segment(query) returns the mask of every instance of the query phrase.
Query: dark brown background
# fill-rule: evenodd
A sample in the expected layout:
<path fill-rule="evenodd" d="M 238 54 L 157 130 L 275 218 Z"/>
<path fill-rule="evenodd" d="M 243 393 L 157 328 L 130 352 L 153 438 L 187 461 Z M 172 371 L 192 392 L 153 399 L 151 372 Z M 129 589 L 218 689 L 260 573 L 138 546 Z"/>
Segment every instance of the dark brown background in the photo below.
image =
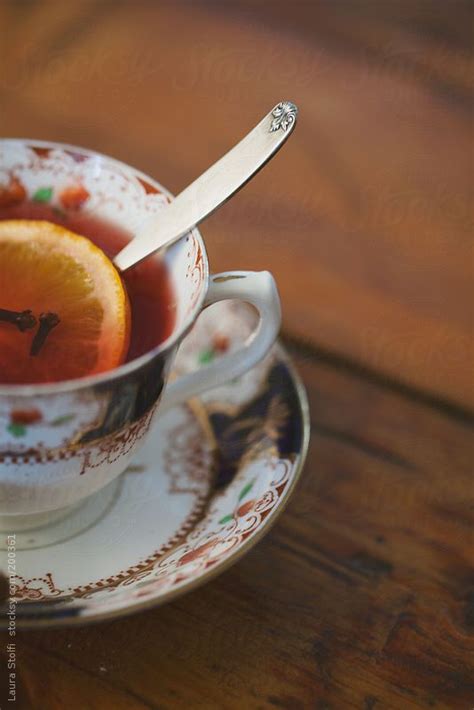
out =
<path fill-rule="evenodd" d="M 150 173 L 176 193 L 214 161 L 280 99 L 292 98 L 302 109 L 298 128 L 287 147 L 250 185 L 203 226 L 213 268 L 270 268 L 279 282 L 284 309 L 284 333 L 307 387 L 312 408 L 312 445 L 304 476 L 291 504 L 269 536 L 240 563 L 209 585 L 163 608 L 130 619 L 81 630 L 24 634 L 19 641 L 20 682 L 18 707 L 107 709 L 178 708 L 320 708 L 473 708 L 474 700 L 473 450 L 469 439 L 472 403 L 472 306 L 471 177 L 472 3 L 459 1 L 327 0 L 204 2 L 0 1 L 0 134 L 73 142 L 107 152 Z"/>

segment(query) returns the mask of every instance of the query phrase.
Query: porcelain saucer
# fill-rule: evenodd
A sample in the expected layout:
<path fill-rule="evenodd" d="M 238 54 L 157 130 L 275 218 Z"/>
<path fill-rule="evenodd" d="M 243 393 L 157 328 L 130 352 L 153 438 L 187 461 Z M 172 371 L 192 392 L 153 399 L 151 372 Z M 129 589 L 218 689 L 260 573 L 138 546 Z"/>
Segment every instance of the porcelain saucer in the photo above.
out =
<path fill-rule="evenodd" d="M 121 616 L 160 604 L 202 584 L 231 565 L 264 535 L 288 502 L 304 463 L 309 435 L 308 410 L 305 392 L 282 346 L 277 344 L 269 356 L 248 374 L 162 415 L 152 427 L 138 456 L 121 477 L 55 524 L 22 533 L 14 558 L 15 574 L 8 577 L 14 588 L 16 623 L 26 627 L 67 625 Z M 176 359 L 176 374 L 206 365 L 239 345 L 252 332 L 254 312 L 237 302 L 223 302 L 206 310 L 184 342 Z M 7 575 L 7 552 L 0 549 L 0 570 Z M 5 597 L 4 610 L 0 609 L 1 624 L 7 621 Z"/>

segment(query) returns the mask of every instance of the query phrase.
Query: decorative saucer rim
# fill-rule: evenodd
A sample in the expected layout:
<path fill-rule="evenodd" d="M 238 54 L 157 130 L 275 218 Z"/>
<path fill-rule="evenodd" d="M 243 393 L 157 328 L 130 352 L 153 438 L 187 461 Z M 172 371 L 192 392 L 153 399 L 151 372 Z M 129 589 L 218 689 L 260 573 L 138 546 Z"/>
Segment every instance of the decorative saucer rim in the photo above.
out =
<path fill-rule="evenodd" d="M 81 626 L 128 617 L 134 614 L 156 608 L 200 587 L 215 578 L 236 563 L 266 535 L 287 506 L 302 473 L 306 460 L 310 438 L 310 419 L 308 398 L 302 381 L 290 356 L 281 342 L 276 342 L 274 352 L 278 360 L 283 361 L 288 371 L 295 389 L 302 428 L 301 445 L 292 477 L 281 501 L 267 517 L 257 532 L 246 539 L 235 552 L 224 560 L 180 586 L 153 597 L 122 606 L 104 610 L 90 615 L 82 615 L 78 609 L 64 607 L 64 614 L 60 611 L 61 599 L 51 609 L 51 602 L 44 601 L 31 604 L 31 615 L 22 610 L 21 616 L 17 617 L 21 629 L 54 628 L 63 628 L 75 626 Z"/>

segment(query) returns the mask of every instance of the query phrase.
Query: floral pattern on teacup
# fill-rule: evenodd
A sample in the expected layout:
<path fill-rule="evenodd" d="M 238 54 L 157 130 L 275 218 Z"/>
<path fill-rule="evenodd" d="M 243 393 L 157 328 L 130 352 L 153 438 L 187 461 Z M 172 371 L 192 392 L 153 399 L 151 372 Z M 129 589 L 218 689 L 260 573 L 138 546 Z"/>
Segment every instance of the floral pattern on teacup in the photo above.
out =
<path fill-rule="evenodd" d="M 0 397 L 0 454 L 20 456 L 26 451 L 38 448 L 42 450 L 54 450 L 72 444 L 86 431 L 97 424 L 103 416 L 106 403 L 104 398 L 83 392 L 79 394 L 63 394 L 60 398 L 50 397 L 46 406 L 44 398 L 38 397 L 20 398 Z"/>
<path fill-rule="evenodd" d="M 20 203 L 25 200 L 48 203 L 58 209 L 58 215 L 67 220 L 67 211 L 86 210 L 103 219 L 119 224 L 126 231 L 134 236 L 147 219 L 157 214 L 173 199 L 159 184 L 137 170 L 106 156 L 79 148 L 10 139 L 0 140 L 0 206 L 7 206 Z M 186 283 L 181 285 L 186 294 L 182 310 L 178 312 L 178 321 L 185 321 L 193 312 L 205 286 L 206 267 L 205 256 L 197 233 L 194 229 L 185 239 L 186 245 L 178 256 L 181 260 Z M 177 249 L 173 246 L 166 258 L 177 258 Z"/>
<path fill-rule="evenodd" d="M 52 206 L 67 227 L 67 212 L 82 210 L 118 224 L 132 235 L 151 216 L 155 215 L 168 204 L 171 198 L 159 184 L 131 167 L 91 151 L 55 144 L 6 139 L 0 141 L 0 206 L 15 206 L 27 200 Z M 143 368 L 137 375 L 122 379 L 118 385 L 107 390 L 99 386 L 84 389 L 82 395 L 17 398 L 9 395 L 0 397 L 0 464 L 21 466 L 21 461 L 40 463 L 70 459 L 82 445 L 84 460 L 92 460 L 91 446 L 102 439 L 122 441 L 128 427 L 142 421 L 155 405 L 163 387 L 170 354 L 165 352 L 148 368 Z M 170 249 L 166 255 L 174 285 L 179 292 L 177 300 L 177 330 L 195 313 L 196 306 L 206 287 L 207 262 L 199 235 L 194 231 Z M 96 452 L 98 461 L 103 453 L 101 444 Z"/>

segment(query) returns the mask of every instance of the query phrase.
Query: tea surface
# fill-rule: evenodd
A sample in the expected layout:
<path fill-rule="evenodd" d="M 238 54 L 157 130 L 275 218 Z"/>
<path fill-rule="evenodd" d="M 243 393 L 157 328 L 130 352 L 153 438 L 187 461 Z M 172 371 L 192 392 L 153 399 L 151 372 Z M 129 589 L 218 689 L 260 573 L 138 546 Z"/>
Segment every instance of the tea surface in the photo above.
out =
<path fill-rule="evenodd" d="M 172 333 L 176 316 L 176 305 L 166 267 L 158 257 L 151 257 L 128 271 L 122 276 L 130 300 L 132 328 L 130 344 L 126 361 L 132 360 L 157 346 Z M 81 211 L 63 211 L 46 204 L 31 202 L 24 202 L 14 205 L 0 206 L 0 220 L 10 219 L 47 220 L 88 238 L 98 246 L 111 258 L 121 250 L 131 238 L 130 234 L 117 225 Z M 0 263 L 0 309 L 1 307 L 2 279 Z M 0 382 L 5 381 L 0 371 Z"/>

